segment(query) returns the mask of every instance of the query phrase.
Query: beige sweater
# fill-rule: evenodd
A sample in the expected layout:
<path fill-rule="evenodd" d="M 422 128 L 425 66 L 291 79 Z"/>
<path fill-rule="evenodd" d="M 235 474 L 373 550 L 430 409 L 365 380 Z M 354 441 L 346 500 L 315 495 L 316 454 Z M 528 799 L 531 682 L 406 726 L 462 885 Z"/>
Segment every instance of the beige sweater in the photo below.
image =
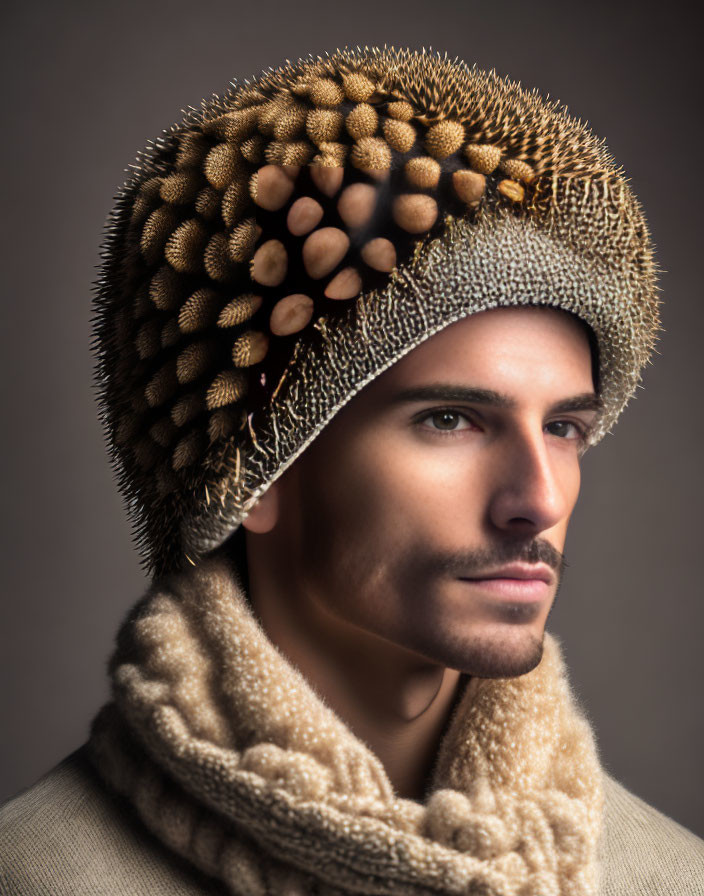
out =
<path fill-rule="evenodd" d="M 131 806 L 107 790 L 87 758 L 87 749 L 84 745 L 44 776 L 34 786 L 0 808 L 0 893 L 4 896 L 198 896 L 228 896 L 227 887 L 207 877 L 168 850 L 147 831 Z M 699 896 L 704 893 L 704 841 L 639 799 L 607 774 L 604 778 L 605 812 L 599 850 L 603 873 L 600 896 Z"/>
<path fill-rule="evenodd" d="M 240 896 L 338 896 L 342 894 L 480 894 L 487 896 L 615 896 L 619 894 L 704 894 L 704 842 L 624 789 L 602 769 L 591 729 L 570 689 L 558 641 L 547 632 L 543 659 L 533 672 L 515 679 L 471 680 L 461 696 L 440 745 L 426 797 L 421 803 L 397 797 L 377 757 L 351 732 L 267 638 L 253 614 L 228 560 L 215 558 L 150 590 L 124 623 L 111 666 L 114 699 L 97 715 L 89 742 L 0 811 L 0 893 L 5 896 L 32 894 L 236 894 Z"/>

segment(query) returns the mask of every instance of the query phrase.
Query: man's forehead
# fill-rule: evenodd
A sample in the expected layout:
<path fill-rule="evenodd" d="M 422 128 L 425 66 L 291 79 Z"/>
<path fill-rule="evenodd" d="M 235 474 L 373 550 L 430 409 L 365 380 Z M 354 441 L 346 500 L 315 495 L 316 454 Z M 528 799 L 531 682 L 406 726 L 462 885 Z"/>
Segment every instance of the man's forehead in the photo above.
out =
<path fill-rule="evenodd" d="M 376 378 L 366 389 L 379 396 L 414 387 L 425 387 L 439 382 L 470 385 L 484 391 L 486 396 L 477 394 L 477 400 L 488 403 L 491 391 L 491 403 L 509 408 L 513 402 L 508 385 L 527 375 L 537 384 L 538 380 L 559 380 L 571 385 L 572 391 L 583 392 L 594 386 L 592 379 L 592 358 L 588 326 L 567 311 L 543 306 L 492 309 L 471 315 L 445 327 L 412 349 Z M 502 373 L 508 388 L 501 389 Z"/>

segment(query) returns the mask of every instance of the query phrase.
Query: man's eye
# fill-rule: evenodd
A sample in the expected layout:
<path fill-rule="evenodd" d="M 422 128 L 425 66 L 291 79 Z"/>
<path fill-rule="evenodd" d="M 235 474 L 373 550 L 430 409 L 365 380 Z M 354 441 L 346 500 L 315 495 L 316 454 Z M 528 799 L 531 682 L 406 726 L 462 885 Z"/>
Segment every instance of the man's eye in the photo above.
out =
<path fill-rule="evenodd" d="M 446 408 L 427 412 L 417 419 L 417 424 L 424 424 L 429 421 L 429 425 L 422 426 L 439 434 L 451 435 L 470 429 L 474 425 L 471 419 L 464 413 L 456 409 Z M 563 420 L 557 420 L 546 424 L 546 428 L 552 430 L 551 434 L 567 440 L 583 441 L 586 437 L 586 429 L 573 421 Z M 462 421 L 467 424 L 462 426 Z"/>
<path fill-rule="evenodd" d="M 458 426 L 458 421 L 463 421 L 470 423 L 469 418 L 464 414 L 452 409 L 440 409 L 425 414 L 416 421 L 420 424 L 428 421 L 432 421 L 434 425 L 427 427 L 435 431 L 450 434 L 469 428 Z"/>
<path fill-rule="evenodd" d="M 547 427 L 553 427 L 557 429 L 553 434 L 563 438 L 570 438 L 578 440 L 583 440 L 586 436 L 586 430 L 572 421 L 562 420 L 554 421 L 547 424 Z M 569 435 L 569 428 L 572 427 L 572 435 Z"/>

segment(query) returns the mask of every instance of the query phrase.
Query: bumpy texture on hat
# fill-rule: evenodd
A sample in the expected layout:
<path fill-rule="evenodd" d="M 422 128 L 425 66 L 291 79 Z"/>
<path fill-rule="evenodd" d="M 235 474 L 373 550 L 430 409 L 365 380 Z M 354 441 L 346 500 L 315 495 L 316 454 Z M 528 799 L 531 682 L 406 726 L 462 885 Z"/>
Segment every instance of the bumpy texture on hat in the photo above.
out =
<path fill-rule="evenodd" d="M 516 84 L 433 53 L 383 48 L 348 49 L 287 64 L 201 104 L 142 151 L 109 219 L 101 275 L 96 287 L 94 329 L 100 407 L 120 488 L 126 498 L 144 565 L 157 576 L 179 568 L 221 544 L 235 531 L 255 501 L 359 390 L 417 345 L 452 322 L 498 306 L 545 305 L 567 309 L 591 326 L 598 348 L 598 387 L 605 405 L 587 441 L 594 445 L 608 432 L 635 391 L 660 329 L 653 251 L 642 209 L 603 144 L 557 103 L 548 103 Z"/>

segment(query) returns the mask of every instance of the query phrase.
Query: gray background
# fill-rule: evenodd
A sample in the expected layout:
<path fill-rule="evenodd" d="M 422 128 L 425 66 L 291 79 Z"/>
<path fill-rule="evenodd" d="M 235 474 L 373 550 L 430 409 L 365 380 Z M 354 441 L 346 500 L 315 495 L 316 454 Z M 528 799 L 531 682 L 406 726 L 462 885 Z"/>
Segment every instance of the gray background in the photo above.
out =
<path fill-rule="evenodd" d="M 105 666 L 120 619 L 146 585 L 104 450 L 91 384 L 90 301 L 103 225 L 125 170 L 148 140 L 180 118 L 180 110 L 272 65 L 347 45 L 428 46 L 511 77 L 562 100 L 607 141 L 643 203 L 660 254 L 666 331 L 643 385 L 612 433 L 583 460 L 583 487 L 566 546 L 569 568 L 548 628 L 561 636 L 573 683 L 596 729 L 604 764 L 625 786 L 704 837 L 702 673 L 702 429 L 701 404 L 703 305 L 701 292 L 702 122 L 696 35 L 682 4 L 505 2 L 328 2 L 124 2 L 118 3 L 12 3 L 5 6 L 3 46 L 2 235 L 2 552 L 3 588 L 0 624 L 0 801 L 25 787 L 85 740 L 90 719 L 107 694 Z"/>

